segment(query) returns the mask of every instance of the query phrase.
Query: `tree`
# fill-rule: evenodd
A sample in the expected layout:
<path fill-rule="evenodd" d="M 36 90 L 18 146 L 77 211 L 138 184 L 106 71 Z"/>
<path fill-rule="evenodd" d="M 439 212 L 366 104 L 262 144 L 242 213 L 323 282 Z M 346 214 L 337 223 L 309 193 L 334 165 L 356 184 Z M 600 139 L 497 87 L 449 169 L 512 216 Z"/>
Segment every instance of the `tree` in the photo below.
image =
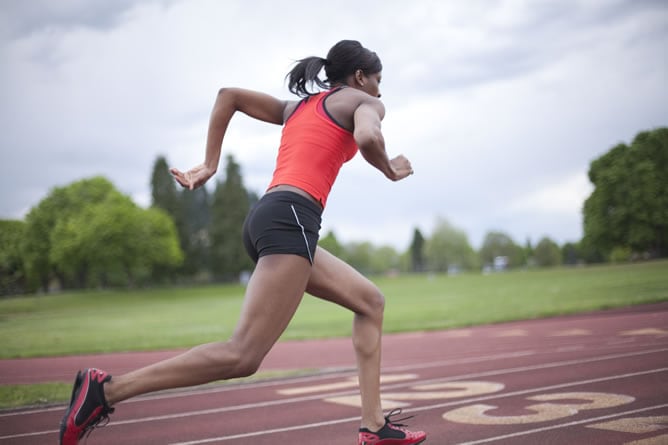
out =
<path fill-rule="evenodd" d="M 173 217 L 176 222 L 180 215 L 179 194 L 175 181 L 171 174 L 165 157 L 159 156 L 154 163 L 151 179 L 152 206 L 163 209 L 169 215 Z"/>
<path fill-rule="evenodd" d="M 244 248 L 242 238 L 242 226 L 251 204 L 249 194 L 243 185 L 239 164 L 237 164 L 232 155 L 228 155 L 226 159 L 225 180 L 217 183 L 213 198 L 211 213 L 211 221 L 209 231 L 211 243 L 211 269 L 214 276 L 219 279 L 227 280 L 237 278 L 242 271 L 252 269 L 253 265 Z"/>
<path fill-rule="evenodd" d="M 659 128 L 652 131 L 642 132 L 637 135 L 630 146 L 623 143 L 617 145 L 590 164 L 589 178 L 595 188 L 584 204 L 584 239 L 589 247 L 600 250 L 606 258 L 616 248 L 628 248 L 635 253 L 646 253 L 652 256 L 668 256 L 668 128 Z"/>
<path fill-rule="evenodd" d="M 538 266 L 543 267 L 549 267 L 561 264 L 561 251 L 556 242 L 547 237 L 543 237 L 536 246 L 534 252 L 534 258 Z"/>
<path fill-rule="evenodd" d="M 332 254 L 340 258 L 344 252 L 344 248 L 338 240 L 335 235 L 333 231 L 329 231 L 325 236 L 320 238 L 318 244 L 320 246 Z"/>
<path fill-rule="evenodd" d="M 602 263 L 606 261 L 606 252 L 594 245 L 590 237 L 585 236 L 578 244 L 578 250 L 580 253 L 582 260 L 586 263 L 591 264 L 598 263 Z"/>
<path fill-rule="evenodd" d="M 197 271 L 197 258 L 194 254 L 196 250 L 192 244 L 194 233 L 191 223 L 193 219 L 191 201 L 196 194 L 206 193 L 205 189 L 201 188 L 193 192 L 187 190 L 179 191 L 176 182 L 170 172 L 167 160 L 164 156 L 158 156 L 154 163 L 151 178 L 152 207 L 164 210 L 174 222 L 176 228 L 181 249 L 185 254 L 185 260 L 180 271 L 181 274 L 192 275 Z M 160 281 L 166 277 L 174 278 L 173 274 L 161 270 L 157 268 L 155 272 L 155 278 Z"/>
<path fill-rule="evenodd" d="M 104 178 L 96 177 L 75 182 L 64 187 L 56 188 L 29 213 L 26 219 L 26 233 L 23 247 L 27 264 L 31 265 L 33 273 L 38 274 L 43 287 L 47 289 L 50 278 L 55 275 L 64 287 L 83 287 L 127 284 L 131 285 L 150 276 L 153 268 L 159 265 L 173 267 L 179 264 L 182 256 L 173 222 L 164 211 L 156 209 L 143 210 L 114 188 L 113 184 Z"/>
<path fill-rule="evenodd" d="M 372 244 L 368 242 L 353 242 L 345 245 L 342 259 L 359 271 L 364 274 L 373 274 L 373 252 L 374 248 Z"/>
<path fill-rule="evenodd" d="M 163 211 L 159 209 L 145 209 L 135 208 L 135 228 L 132 232 L 135 237 L 127 240 L 127 244 L 134 246 L 134 251 L 128 248 L 123 262 L 124 268 L 128 273 L 129 283 L 132 284 L 133 276 L 130 271 L 146 272 L 147 279 L 157 267 L 162 271 L 174 270 L 183 262 L 183 254 L 180 248 L 176 228 L 171 218 Z"/>
<path fill-rule="evenodd" d="M 191 191 L 185 188 L 180 191 L 168 168 L 168 163 L 163 156 L 157 158 L 154 164 L 151 181 L 152 191 L 152 203 L 154 207 L 162 209 L 172 218 L 177 229 L 180 245 L 184 255 L 184 260 L 178 274 L 191 277 L 199 274 L 204 274 L 208 271 L 210 242 L 209 232 L 210 218 L 210 198 L 206 187 L 201 187 Z M 154 271 L 156 280 L 162 280 L 166 277 L 173 277 L 173 273 L 158 268 Z"/>
<path fill-rule="evenodd" d="M 413 235 L 412 241 L 410 246 L 411 260 L 411 267 L 413 272 L 423 272 L 425 269 L 425 251 L 424 253 L 425 240 L 422 234 L 418 228 L 415 228 Z"/>
<path fill-rule="evenodd" d="M 26 230 L 22 247 L 24 262 L 28 279 L 35 287 L 41 287 L 44 291 L 48 291 L 50 279 L 57 277 L 63 282 L 63 270 L 51 262 L 51 238 L 53 230 L 60 224 L 66 224 L 67 220 L 87 206 L 104 201 L 109 195 L 118 193 L 107 179 L 100 176 L 75 182 L 65 187 L 54 188 L 38 205 L 31 209 L 26 218 Z"/>
<path fill-rule="evenodd" d="M 180 196 L 180 208 L 183 215 L 180 234 L 181 244 L 185 257 L 182 269 L 183 273 L 190 276 L 208 271 L 209 265 L 209 251 L 211 244 L 209 233 L 209 228 L 211 219 L 210 196 L 205 187 L 201 187 L 192 191 L 184 189 Z"/>
<path fill-rule="evenodd" d="M 531 267 L 535 265 L 534 250 L 533 246 L 531 242 L 530 238 L 527 238 L 525 244 L 523 248 L 523 252 L 524 260 L 527 265 L 527 266 Z"/>
<path fill-rule="evenodd" d="M 493 265 L 496 257 L 504 257 L 508 258 L 508 267 L 517 267 L 525 264 L 525 258 L 524 249 L 515 243 L 513 239 L 507 234 L 500 232 L 488 232 L 485 237 L 481 248 L 479 254 L 481 262 L 485 265 Z"/>
<path fill-rule="evenodd" d="M 475 253 L 469 242 L 465 232 L 453 226 L 447 221 L 443 219 L 439 219 L 432 235 L 428 240 L 425 247 L 428 268 L 433 271 L 444 272 L 451 268 L 470 270 L 477 268 L 478 264 Z"/>
<path fill-rule="evenodd" d="M 80 212 L 67 219 L 61 220 L 55 228 L 52 236 L 53 242 L 50 260 L 64 272 L 67 282 L 74 281 L 77 287 L 120 285 L 133 286 L 149 279 L 155 267 L 170 267 L 174 269 L 183 259 L 173 221 L 163 210 L 154 208 L 146 210 L 140 208 L 124 195 L 115 194 L 109 196 L 105 201 L 87 206 Z"/>
<path fill-rule="evenodd" d="M 583 259 L 582 256 L 579 245 L 575 243 L 567 243 L 563 245 L 561 250 L 562 254 L 562 263 L 568 265 L 575 265 L 579 263 Z"/>
<path fill-rule="evenodd" d="M 0 253 L 0 295 L 7 295 L 23 293 L 27 290 L 27 282 L 21 246 L 25 231 L 25 224 L 23 221 L 9 220 L 0 220 Z"/>
<path fill-rule="evenodd" d="M 396 271 L 399 269 L 401 261 L 399 253 L 391 246 L 381 246 L 373 248 L 371 259 L 371 272 L 375 274 L 385 274 L 389 272 Z"/>

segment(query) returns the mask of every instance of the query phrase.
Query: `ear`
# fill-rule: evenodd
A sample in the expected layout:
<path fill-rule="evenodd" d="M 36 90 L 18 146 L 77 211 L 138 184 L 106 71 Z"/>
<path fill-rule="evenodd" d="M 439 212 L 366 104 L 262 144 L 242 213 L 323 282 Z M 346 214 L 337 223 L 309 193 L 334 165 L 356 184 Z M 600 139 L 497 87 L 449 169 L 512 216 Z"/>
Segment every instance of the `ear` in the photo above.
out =
<path fill-rule="evenodd" d="M 359 69 L 355 71 L 355 80 L 359 85 L 363 87 L 364 85 L 364 74 L 362 70 L 360 69 Z"/>

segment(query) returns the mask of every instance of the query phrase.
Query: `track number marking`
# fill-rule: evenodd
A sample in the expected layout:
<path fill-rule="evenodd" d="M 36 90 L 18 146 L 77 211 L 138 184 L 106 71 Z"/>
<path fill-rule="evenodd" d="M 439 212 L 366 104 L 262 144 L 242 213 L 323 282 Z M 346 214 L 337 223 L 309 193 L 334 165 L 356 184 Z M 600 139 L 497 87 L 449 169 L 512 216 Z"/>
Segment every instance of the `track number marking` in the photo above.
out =
<path fill-rule="evenodd" d="M 498 392 L 504 389 L 504 385 L 500 383 L 479 381 L 458 381 L 442 383 L 412 386 L 408 392 L 394 392 L 382 394 L 382 404 L 385 409 L 391 409 L 410 406 L 409 401 L 442 400 L 464 397 L 471 397 Z M 358 394 L 349 396 L 326 398 L 326 402 L 349 406 L 361 407 L 361 400 Z"/>
<path fill-rule="evenodd" d="M 668 428 L 668 416 L 651 416 L 647 417 L 635 417 L 618 419 L 606 422 L 598 423 L 586 426 L 592 428 L 631 434 L 646 434 Z M 661 435 L 642 439 L 626 443 L 625 445 L 658 445 L 668 443 L 668 434 L 661 434 Z"/>
<path fill-rule="evenodd" d="M 487 411 L 498 410 L 497 406 L 481 404 L 467 406 L 449 411 L 443 414 L 443 418 L 452 422 L 483 425 L 505 425 L 535 423 L 555 420 L 575 415 L 580 411 L 587 410 L 610 408 L 633 402 L 635 398 L 624 395 L 588 392 L 570 392 L 539 395 L 528 397 L 527 400 L 538 401 L 546 403 L 528 405 L 524 409 L 532 412 L 531 414 L 509 415 L 490 415 Z M 555 403 L 558 401 L 565 401 L 562 403 Z M 582 402 L 573 402 L 575 399 Z"/>
<path fill-rule="evenodd" d="M 596 424 L 588 425 L 589 428 L 593 428 L 621 432 L 639 434 L 643 434 L 660 430 L 668 427 L 668 416 L 652 416 L 650 417 L 645 417 L 625 418 Z"/>

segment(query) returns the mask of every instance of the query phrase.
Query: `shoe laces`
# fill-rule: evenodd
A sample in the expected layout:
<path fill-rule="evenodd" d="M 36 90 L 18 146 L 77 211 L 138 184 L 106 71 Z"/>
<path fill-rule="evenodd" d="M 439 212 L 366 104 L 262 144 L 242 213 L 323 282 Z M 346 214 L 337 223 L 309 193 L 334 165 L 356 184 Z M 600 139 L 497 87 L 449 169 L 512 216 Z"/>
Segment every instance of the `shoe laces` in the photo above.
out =
<path fill-rule="evenodd" d="M 388 413 L 385 417 L 387 423 L 393 426 L 402 428 L 408 425 L 398 423 L 412 418 L 416 416 L 410 416 L 404 417 L 394 420 L 390 418 L 401 415 L 403 409 L 399 408 L 395 408 Z"/>
<path fill-rule="evenodd" d="M 94 429 L 99 428 L 105 427 L 110 421 L 109 414 L 113 413 L 114 409 L 112 408 L 108 408 L 103 411 L 96 420 L 89 425 L 84 428 L 80 437 L 84 439 L 84 443 L 87 442 L 88 437 L 90 436 Z"/>

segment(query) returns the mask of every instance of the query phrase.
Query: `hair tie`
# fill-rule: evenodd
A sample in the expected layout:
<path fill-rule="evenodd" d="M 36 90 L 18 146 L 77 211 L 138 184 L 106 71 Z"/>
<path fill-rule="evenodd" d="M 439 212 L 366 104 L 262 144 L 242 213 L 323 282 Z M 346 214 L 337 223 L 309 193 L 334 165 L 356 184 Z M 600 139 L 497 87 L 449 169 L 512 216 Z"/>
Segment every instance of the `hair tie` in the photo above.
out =
<path fill-rule="evenodd" d="M 330 66 L 332 64 L 329 60 L 325 58 L 321 58 L 322 61 L 324 66 Z"/>

